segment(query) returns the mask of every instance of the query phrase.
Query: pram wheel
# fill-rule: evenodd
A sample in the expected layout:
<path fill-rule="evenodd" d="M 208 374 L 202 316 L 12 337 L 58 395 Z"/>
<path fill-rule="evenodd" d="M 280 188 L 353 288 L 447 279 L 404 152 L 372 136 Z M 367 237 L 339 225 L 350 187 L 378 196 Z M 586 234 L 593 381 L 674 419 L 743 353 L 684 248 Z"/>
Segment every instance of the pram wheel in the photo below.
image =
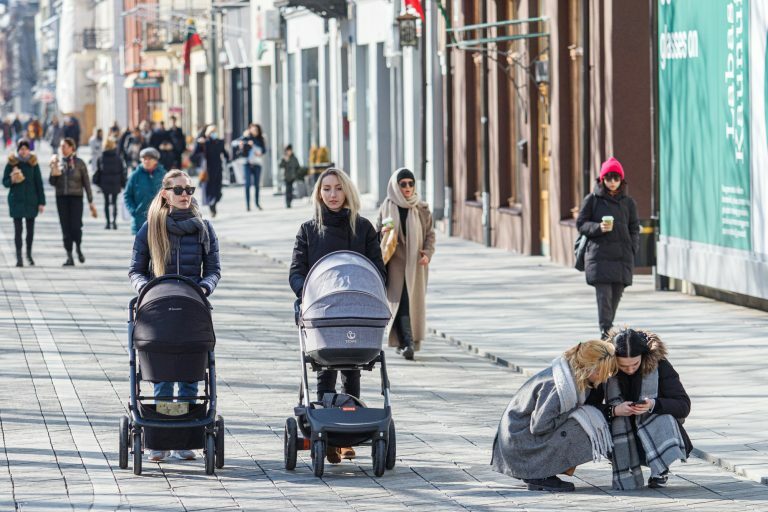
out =
<path fill-rule="evenodd" d="M 326 445 L 324 441 L 318 440 L 313 443 L 312 451 L 311 451 L 313 471 L 316 477 L 322 477 L 324 472 L 324 464 L 326 453 Z"/>
<path fill-rule="evenodd" d="M 128 466 L 128 455 L 130 447 L 129 434 L 129 421 L 127 416 L 122 416 L 120 420 L 119 441 L 119 465 L 120 469 L 126 469 Z"/>
<path fill-rule="evenodd" d="M 142 459 L 143 455 L 142 446 L 142 433 L 140 429 L 136 428 L 133 433 L 133 473 L 136 475 L 141 475 L 142 471 Z"/>
<path fill-rule="evenodd" d="M 382 477 L 385 471 L 387 452 L 387 445 L 385 439 L 376 439 L 372 448 L 372 454 L 374 475 L 377 477 Z"/>
<path fill-rule="evenodd" d="M 295 470 L 297 459 L 297 444 L 298 440 L 297 425 L 295 418 L 291 417 L 285 421 L 284 436 L 284 464 L 286 470 Z"/>
<path fill-rule="evenodd" d="M 224 421 L 221 416 L 217 416 L 215 429 L 216 431 L 215 438 L 216 442 L 215 457 L 215 468 L 220 469 L 224 467 Z"/>
<path fill-rule="evenodd" d="M 385 465 L 387 470 L 391 470 L 395 467 L 396 461 L 396 432 L 394 420 L 390 421 L 388 440 L 387 446 L 386 463 Z"/>
<path fill-rule="evenodd" d="M 205 470 L 207 475 L 213 475 L 215 470 L 215 443 L 216 445 L 215 434 L 212 432 L 206 432 L 205 437 L 205 447 L 204 451 L 205 465 Z"/>

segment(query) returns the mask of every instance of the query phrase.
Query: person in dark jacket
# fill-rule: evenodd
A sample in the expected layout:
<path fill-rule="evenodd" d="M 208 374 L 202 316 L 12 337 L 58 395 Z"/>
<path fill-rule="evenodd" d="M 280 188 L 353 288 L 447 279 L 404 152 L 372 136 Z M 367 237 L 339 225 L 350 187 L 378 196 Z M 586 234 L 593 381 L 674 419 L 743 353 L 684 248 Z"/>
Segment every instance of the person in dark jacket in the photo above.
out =
<path fill-rule="evenodd" d="M 125 187 L 124 198 L 126 208 L 132 216 L 132 231 L 135 235 L 147 219 L 147 213 L 151 203 L 162 186 L 163 177 L 166 171 L 159 163 L 160 153 L 153 148 L 146 148 L 141 151 L 140 157 L 142 162 L 131 174 Z"/>
<path fill-rule="evenodd" d="M 612 457 L 613 475 L 613 488 L 624 490 L 635 489 L 645 485 L 641 465 L 648 466 L 651 470 L 648 487 L 657 488 L 666 486 L 669 465 L 676 460 L 686 460 L 693 448 L 690 439 L 682 425 L 685 419 L 690 414 L 691 401 L 675 369 L 667 359 L 667 348 L 656 334 L 642 330 L 625 329 L 610 333 L 617 358 L 619 372 L 606 383 L 605 392 L 614 446 Z"/>
<path fill-rule="evenodd" d="M 74 243 L 79 262 L 84 264 L 85 258 L 81 248 L 82 236 L 83 195 L 85 190 L 91 215 L 96 218 L 96 213 L 88 170 L 84 161 L 78 158 L 76 154 L 77 142 L 73 139 L 66 137 L 60 144 L 61 157 L 54 155 L 51 161 L 51 171 L 49 182 L 55 187 L 57 208 L 63 236 L 63 241 L 67 257 L 63 266 L 74 266 L 72 253 Z"/>
<path fill-rule="evenodd" d="M 32 247 L 34 236 L 34 227 L 36 215 L 43 213 L 46 202 L 40 169 L 36 155 L 31 152 L 29 142 L 22 138 L 17 144 L 17 153 L 9 156 L 3 175 L 3 185 L 9 189 L 8 198 L 9 213 L 14 222 L 14 227 L 17 267 L 23 267 L 22 252 L 22 219 L 26 224 L 26 257 L 29 265 L 35 265 L 32 256 Z"/>
<path fill-rule="evenodd" d="M 619 161 L 612 157 L 602 165 L 597 185 L 593 193 L 586 197 L 577 219 L 577 227 L 580 233 L 588 237 L 585 259 L 585 272 L 587 284 L 595 287 L 598 310 L 599 325 L 603 339 L 607 339 L 607 334 L 612 327 L 616 312 L 625 287 L 632 285 L 635 255 L 639 247 L 639 225 L 635 201 L 626 192 L 625 173 Z"/>
<path fill-rule="evenodd" d="M 160 155 L 160 164 L 167 170 L 171 170 L 177 168 L 176 163 L 176 156 L 174 151 L 173 146 L 169 141 L 163 141 L 160 145 L 159 151 Z"/>
<path fill-rule="evenodd" d="M 104 207 L 106 222 L 105 229 L 117 229 L 116 218 L 117 220 L 117 205 L 118 195 L 122 189 L 126 186 L 127 176 L 123 162 L 117 152 L 117 143 L 116 139 L 112 137 L 108 137 L 104 144 L 103 151 L 97 162 L 97 170 L 93 180 L 96 185 L 100 187 L 105 198 Z"/>
<path fill-rule="evenodd" d="M 305 281 L 310 269 L 320 258 L 335 251 L 346 250 L 357 252 L 368 258 L 376 267 L 384 280 L 386 273 L 379 245 L 379 237 L 370 221 L 359 215 L 360 201 L 356 188 L 348 176 L 340 169 L 330 168 L 321 174 L 315 186 L 312 198 L 315 210 L 313 219 L 302 224 L 297 234 L 289 274 L 289 284 L 297 297 L 301 299 Z M 337 374 L 336 370 L 324 370 L 317 373 L 317 395 L 320 401 L 326 393 L 335 394 Z M 343 393 L 360 398 L 360 370 L 341 370 Z M 342 457 L 353 458 L 356 452 L 350 447 L 328 450 L 328 462 L 339 463 Z"/>
<path fill-rule="evenodd" d="M 173 170 L 162 176 L 162 188 L 155 196 L 149 208 L 147 219 L 135 237 L 129 275 L 133 287 L 138 294 L 153 277 L 171 274 L 183 275 L 197 282 L 206 295 L 210 296 L 218 285 L 221 270 L 217 237 L 210 223 L 202 219 L 199 209 L 193 198 L 194 190 L 190 177 L 183 171 Z M 198 382 L 155 382 L 154 387 L 154 397 L 173 395 L 174 384 L 178 384 L 178 396 L 197 396 Z M 150 460 L 161 461 L 170 455 L 167 451 L 151 451 Z M 190 450 L 180 450 L 175 453 L 181 459 L 195 459 L 195 454 Z"/>
<path fill-rule="evenodd" d="M 278 166 L 283 169 L 284 175 L 283 179 L 285 184 L 285 200 L 287 208 L 291 208 L 291 204 L 293 199 L 293 182 L 299 178 L 301 168 L 300 164 L 293 151 L 292 145 L 288 144 L 284 150 L 283 157 Z"/>
<path fill-rule="evenodd" d="M 75 148 L 79 147 L 80 141 L 81 130 L 78 119 L 73 116 L 71 116 L 66 119 L 65 124 L 63 130 L 63 137 L 72 139 L 76 144 Z"/>
<path fill-rule="evenodd" d="M 134 128 L 132 132 L 123 135 L 121 145 L 123 158 L 127 169 L 134 169 L 141 163 L 141 151 L 149 147 L 139 128 Z"/>
<path fill-rule="evenodd" d="M 168 131 L 171 143 L 174 149 L 175 159 L 173 168 L 181 168 L 182 160 L 182 156 L 186 148 L 186 139 L 183 130 L 177 124 L 177 119 L 174 115 L 170 117 L 171 122 L 171 126 Z"/>
<path fill-rule="evenodd" d="M 223 169 L 222 156 L 226 162 L 229 162 L 230 158 L 223 141 L 219 139 L 217 129 L 215 125 L 209 125 L 205 131 L 205 137 L 198 138 L 194 153 L 196 155 L 203 155 L 205 162 L 205 168 L 207 176 L 207 180 L 205 183 L 205 190 L 206 200 L 210 208 L 212 217 L 215 217 L 217 210 L 217 203 L 222 199 L 222 189 Z"/>

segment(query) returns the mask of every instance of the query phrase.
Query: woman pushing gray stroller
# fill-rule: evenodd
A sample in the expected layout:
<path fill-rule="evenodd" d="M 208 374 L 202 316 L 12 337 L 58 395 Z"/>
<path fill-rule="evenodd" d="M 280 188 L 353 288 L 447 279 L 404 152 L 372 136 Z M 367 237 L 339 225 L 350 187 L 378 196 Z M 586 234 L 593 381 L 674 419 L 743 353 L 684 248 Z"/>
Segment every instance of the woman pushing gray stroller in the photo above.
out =
<path fill-rule="evenodd" d="M 380 476 L 395 465 L 395 433 L 389 400 L 389 386 L 382 343 L 385 329 L 391 317 L 384 284 L 385 271 L 380 249 L 378 235 L 369 221 L 359 215 L 360 202 L 354 185 L 343 171 L 331 168 L 321 174 L 313 191 L 314 218 L 302 225 L 297 235 L 289 278 L 291 287 L 299 299 L 296 305 L 296 321 L 300 335 L 302 382 L 300 403 L 294 410 L 297 419 L 288 418 L 285 427 L 285 468 L 291 470 L 296 467 L 297 449 L 310 449 L 314 475 L 323 476 L 325 459 L 334 464 L 356 456 L 353 446 L 371 444 L 375 475 Z M 379 363 L 384 408 L 368 408 L 360 399 L 360 369 L 371 370 Z M 317 373 L 317 401 L 310 400 L 307 364 Z M 342 373 L 343 392 L 336 394 L 337 371 Z M 304 439 L 297 437 L 300 429 Z"/>

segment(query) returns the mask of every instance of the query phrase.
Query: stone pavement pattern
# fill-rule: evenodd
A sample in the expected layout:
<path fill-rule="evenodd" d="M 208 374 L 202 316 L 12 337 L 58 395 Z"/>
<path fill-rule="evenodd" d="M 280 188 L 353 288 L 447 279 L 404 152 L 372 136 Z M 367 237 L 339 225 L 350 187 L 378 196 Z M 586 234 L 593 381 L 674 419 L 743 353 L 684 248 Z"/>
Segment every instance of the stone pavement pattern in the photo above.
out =
<path fill-rule="evenodd" d="M 408 363 L 389 352 L 395 420 L 398 426 L 398 466 L 381 478 L 372 477 L 369 451 L 361 447 L 357 461 L 327 467 L 323 480 L 312 476 L 306 451 L 301 454 L 296 472 L 282 468 L 282 427 L 297 398 L 299 366 L 285 266 L 238 246 L 231 237 L 222 236 L 223 280 L 214 297 L 220 406 L 227 425 L 227 466 L 210 477 L 205 475 L 202 462 L 145 463 L 142 477 L 117 468 L 118 417 L 124 413 L 128 392 L 126 305 L 132 294 L 126 274 L 132 240 L 124 223 L 118 231 L 104 231 L 100 219 L 86 221 L 84 250 L 89 261 L 68 270 L 60 267 L 63 257 L 54 207 L 40 217 L 36 238 L 36 268 L 15 269 L 5 201 L 0 201 L 0 386 L 4 391 L 0 396 L 0 510 L 378 510 L 768 510 L 768 489 L 696 459 L 675 467 L 668 489 L 618 493 L 609 489 L 610 470 L 606 462 L 584 465 L 576 473 L 574 494 L 529 493 L 519 481 L 492 472 L 488 464 L 491 444 L 500 413 L 524 378 L 435 336 L 416 362 Z M 363 375 L 363 398 L 378 403 L 376 374 Z M 214 224 L 222 232 L 237 219 L 223 217 Z"/>
<path fill-rule="evenodd" d="M 651 276 L 635 276 L 634 285 L 626 289 L 615 323 L 657 331 L 669 347 L 670 357 L 692 399 L 692 412 L 685 425 L 693 441 L 696 455 L 768 485 L 768 404 L 764 395 L 768 382 L 768 313 L 674 292 L 654 292 Z M 528 374 L 535 373 L 568 345 L 598 336 L 594 289 L 585 284 L 583 273 L 551 263 L 543 257 L 525 257 L 438 233 L 435 255 L 431 264 L 427 305 L 428 327 L 451 342 Z M 236 241 L 280 262 L 289 263 L 297 227 L 312 214 L 306 199 L 295 202 L 292 210 L 285 210 L 281 198 L 262 193 L 265 210 L 245 215 L 242 189 L 226 191 L 226 204 L 221 207 L 221 232 Z M 375 220 L 375 210 L 366 207 L 363 214 Z"/>

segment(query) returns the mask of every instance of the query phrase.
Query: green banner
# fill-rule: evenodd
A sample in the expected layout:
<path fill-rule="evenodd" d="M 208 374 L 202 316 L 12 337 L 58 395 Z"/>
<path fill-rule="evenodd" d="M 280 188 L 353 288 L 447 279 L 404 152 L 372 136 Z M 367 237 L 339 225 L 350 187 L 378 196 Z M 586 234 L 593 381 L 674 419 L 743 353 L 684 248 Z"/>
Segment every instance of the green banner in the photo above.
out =
<path fill-rule="evenodd" d="M 751 250 L 750 129 L 749 42 L 749 0 L 659 0 L 658 9 L 659 53 L 659 107 L 660 235 L 732 249 Z"/>

